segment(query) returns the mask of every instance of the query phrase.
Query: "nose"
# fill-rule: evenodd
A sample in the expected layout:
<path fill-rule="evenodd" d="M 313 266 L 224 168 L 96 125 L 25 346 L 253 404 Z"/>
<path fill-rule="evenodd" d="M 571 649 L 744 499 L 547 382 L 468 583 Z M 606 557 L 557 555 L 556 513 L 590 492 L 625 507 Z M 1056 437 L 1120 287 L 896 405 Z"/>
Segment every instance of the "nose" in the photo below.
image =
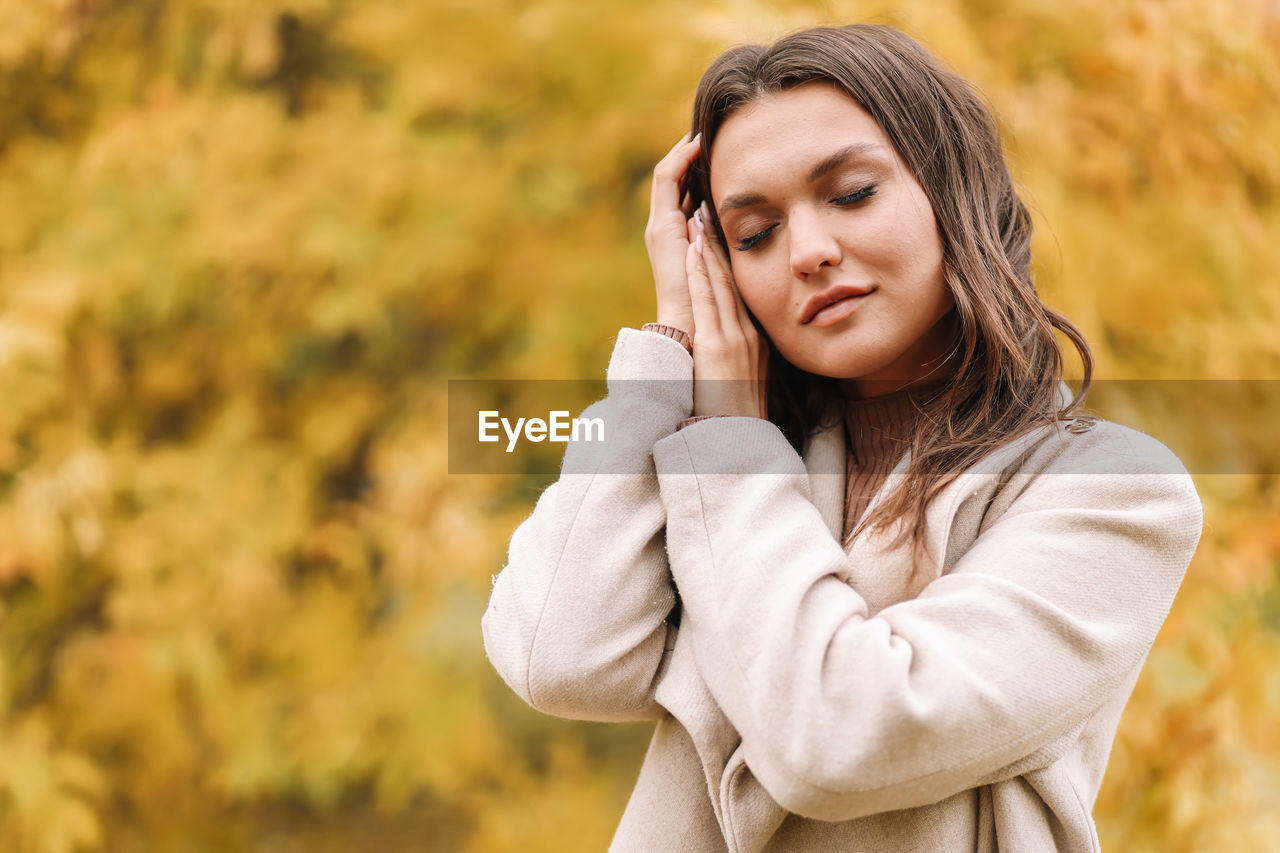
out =
<path fill-rule="evenodd" d="M 788 223 L 790 235 L 790 259 L 793 272 L 797 277 L 803 279 L 819 271 L 825 266 L 837 267 L 842 259 L 841 248 L 832 231 L 817 212 L 802 210 L 791 212 Z"/>

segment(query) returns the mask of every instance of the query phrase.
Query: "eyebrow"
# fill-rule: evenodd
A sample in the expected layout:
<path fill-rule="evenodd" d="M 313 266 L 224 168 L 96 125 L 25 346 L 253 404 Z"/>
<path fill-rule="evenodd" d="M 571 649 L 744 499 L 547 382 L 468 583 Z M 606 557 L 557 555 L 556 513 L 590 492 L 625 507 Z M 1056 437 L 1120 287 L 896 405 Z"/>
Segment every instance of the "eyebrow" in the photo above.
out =
<path fill-rule="evenodd" d="M 813 183 L 850 160 L 881 152 L 885 149 L 881 145 L 869 142 L 850 144 L 822 160 L 811 169 L 806 178 L 807 182 Z M 727 197 L 719 208 L 720 216 L 730 211 L 763 203 L 768 200 L 760 193 L 748 192 Z"/>
<path fill-rule="evenodd" d="M 812 183 L 844 164 L 848 160 L 862 157 L 868 154 L 881 151 L 883 147 L 875 143 L 864 142 L 849 145 L 818 163 L 809 173 L 807 177 L 808 182 Z"/>

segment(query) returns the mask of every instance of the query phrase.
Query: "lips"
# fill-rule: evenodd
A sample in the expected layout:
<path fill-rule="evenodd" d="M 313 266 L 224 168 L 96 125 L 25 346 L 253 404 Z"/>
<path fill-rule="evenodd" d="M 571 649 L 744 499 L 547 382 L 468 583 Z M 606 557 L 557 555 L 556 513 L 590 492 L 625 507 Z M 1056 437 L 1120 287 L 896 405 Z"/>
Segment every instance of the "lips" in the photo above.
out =
<path fill-rule="evenodd" d="M 875 287 L 858 287 L 846 285 L 839 285 L 810 297 L 805 303 L 801 312 L 800 324 L 808 324 L 824 308 L 846 298 L 866 295 L 873 291 Z"/>

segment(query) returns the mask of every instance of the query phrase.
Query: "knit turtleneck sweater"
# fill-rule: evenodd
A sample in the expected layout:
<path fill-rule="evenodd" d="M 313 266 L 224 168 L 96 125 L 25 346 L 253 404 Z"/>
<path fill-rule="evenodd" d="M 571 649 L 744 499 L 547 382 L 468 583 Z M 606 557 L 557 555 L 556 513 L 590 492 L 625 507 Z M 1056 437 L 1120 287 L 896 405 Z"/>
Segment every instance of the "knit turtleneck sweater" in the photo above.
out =
<path fill-rule="evenodd" d="M 925 401 L 943 382 L 930 380 L 879 396 L 864 398 L 846 398 L 844 405 L 844 423 L 848 452 L 846 468 L 845 510 L 843 536 L 846 542 L 888 475 L 908 450 Z"/>
<path fill-rule="evenodd" d="M 887 394 L 866 398 L 846 398 L 844 404 L 844 419 L 847 449 L 845 508 L 843 538 L 846 543 L 877 492 L 909 447 L 925 399 L 947 380 L 932 379 Z M 672 337 L 692 353 L 691 337 L 683 330 L 655 323 L 647 323 L 642 328 Z M 678 427 L 684 427 L 713 415 L 702 415 L 686 419 Z"/>

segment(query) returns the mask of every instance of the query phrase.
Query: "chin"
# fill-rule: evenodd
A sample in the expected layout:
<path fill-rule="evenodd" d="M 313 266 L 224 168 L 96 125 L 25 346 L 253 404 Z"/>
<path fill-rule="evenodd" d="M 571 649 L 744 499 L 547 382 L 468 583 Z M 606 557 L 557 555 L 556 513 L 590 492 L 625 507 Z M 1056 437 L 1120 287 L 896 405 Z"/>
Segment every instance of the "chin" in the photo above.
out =
<path fill-rule="evenodd" d="M 848 380 L 861 378 L 887 367 L 888 359 L 869 359 L 865 355 L 843 354 L 831 353 L 815 358 L 812 353 L 801 353 L 797 359 L 782 351 L 783 356 L 794 366 L 809 373 L 833 379 Z"/>

